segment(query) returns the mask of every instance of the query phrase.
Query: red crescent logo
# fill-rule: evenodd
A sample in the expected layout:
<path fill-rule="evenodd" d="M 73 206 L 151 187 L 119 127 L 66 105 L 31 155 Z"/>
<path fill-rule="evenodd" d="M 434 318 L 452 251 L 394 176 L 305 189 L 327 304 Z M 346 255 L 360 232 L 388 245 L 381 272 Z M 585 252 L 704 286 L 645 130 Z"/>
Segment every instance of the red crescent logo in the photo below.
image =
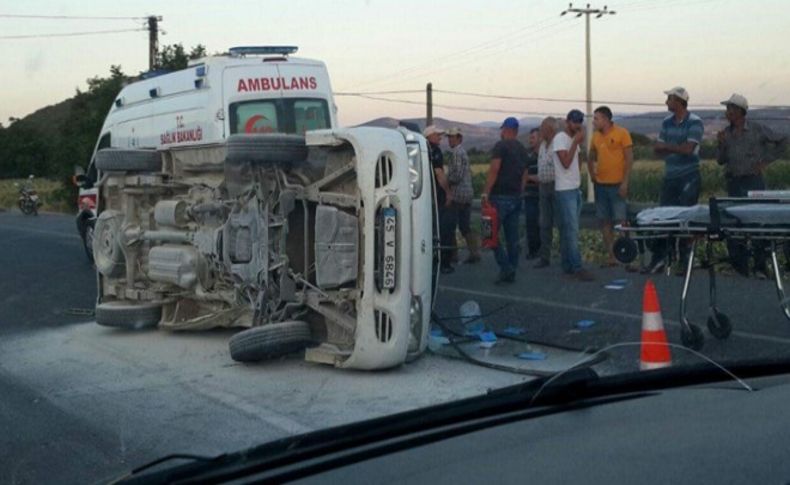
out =
<path fill-rule="evenodd" d="M 257 115 L 250 117 L 247 121 L 245 125 L 245 130 L 244 128 L 245 133 L 254 133 L 256 132 L 254 128 L 255 123 L 259 121 L 260 120 L 266 120 L 265 116 L 260 115 Z"/>

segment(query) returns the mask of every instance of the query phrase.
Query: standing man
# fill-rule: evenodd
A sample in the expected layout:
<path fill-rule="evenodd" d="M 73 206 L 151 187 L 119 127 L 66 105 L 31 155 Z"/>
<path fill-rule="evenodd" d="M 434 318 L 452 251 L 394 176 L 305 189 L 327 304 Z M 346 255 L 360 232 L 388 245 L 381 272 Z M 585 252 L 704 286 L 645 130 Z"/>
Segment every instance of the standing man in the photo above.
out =
<path fill-rule="evenodd" d="M 519 242 L 518 220 L 521 208 L 523 180 L 527 157 L 527 151 L 523 144 L 517 140 L 519 125 L 518 119 L 508 116 L 500 127 L 501 133 L 501 140 L 494 146 L 485 185 L 481 197 L 481 202 L 489 201 L 496 209 L 500 224 L 504 231 L 505 244 L 499 244 L 495 251 L 496 260 L 500 268 L 500 272 L 496 284 L 514 283 L 518 264 Z"/>
<path fill-rule="evenodd" d="M 476 263 L 480 261 L 478 235 L 470 228 L 471 210 L 471 204 L 473 196 L 473 188 L 471 180 L 471 170 L 468 156 L 462 145 L 463 137 L 460 128 L 455 127 L 448 130 L 447 137 L 450 148 L 447 176 L 452 198 L 452 202 L 448 209 L 453 212 L 452 240 L 455 240 L 456 225 L 466 241 L 469 254 L 465 263 Z"/>
<path fill-rule="evenodd" d="M 766 186 L 763 175 L 766 167 L 784 154 L 788 143 L 788 137 L 779 135 L 765 125 L 747 120 L 748 102 L 744 96 L 734 93 L 729 99 L 720 103 L 726 106 L 726 117 L 730 124 L 727 128 L 718 133 L 718 163 L 724 166 L 728 197 L 747 197 L 750 190 L 765 190 Z M 745 243 L 728 239 L 728 250 L 731 262 L 736 271 L 745 276 L 749 276 L 749 253 Z M 765 242 L 753 241 L 752 245 L 754 260 L 754 272 L 770 277 L 766 262 Z"/>
<path fill-rule="evenodd" d="M 541 141 L 538 152 L 539 211 L 540 242 L 539 253 L 539 260 L 534 267 L 538 269 L 546 267 L 550 265 L 556 209 L 554 201 L 555 183 L 555 177 L 553 157 L 552 141 L 557 131 L 557 120 L 552 117 L 547 117 L 542 121 L 539 133 Z"/>
<path fill-rule="evenodd" d="M 527 163 L 524 175 L 524 205 L 526 229 L 527 251 L 526 259 L 530 260 L 538 257 L 540 245 L 539 216 L 539 191 L 537 175 L 538 171 L 538 153 L 541 142 L 538 128 L 533 128 L 529 133 L 529 143 L 527 149 Z"/>
<path fill-rule="evenodd" d="M 666 105 L 672 114 L 663 120 L 661 131 L 654 147 L 655 153 L 665 159 L 665 175 L 661 189 L 660 206 L 692 206 L 698 203 L 701 184 L 701 177 L 699 169 L 699 149 L 704 131 L 702 119 L 688 111 L 689 95 L 685 88 L 678 86 L 664 92 L 667 96 Z M 643 269 L 643 273 L 657 273 L 666 267 L 670 249 L 665 241 L 657 241 L 653 248 L 653 254 L 650 264 Z M 689 252 L 689 244 L 685 241 L 680 241 L 680 265 L 676 273 L 682 276 Z"/>
<path fill-rule="evenodd" d="M 588 171 L 595 187 L 596 214 L 601 226 L 604 246 L 609 256 L 605 266 L 611 267 L 617 265 L 613 250 L 615 223 L 625 224 L 627 217 L 627 202 L 629 177 L 633 163 L 633 142 L 627 129 L 613 123 L 613 113 L 607 106 L 601 106 L 594 111 L 593 123 L 595 130 L 592 141 L 592 148 L 588 162 Z"/>
<path fill-rule="evenodd" d="M 584 116 L 581 111 L 574 109 L 569 112 L 566 118 L 565 130 L 556 134 L 553 140 L 553 158 L 555 173 L 555 202 L 559 218 L 561 263 L 563 271 L 570 276 L 580 281 L 591 281 L 595 279 L 593 275 L 582 267 L 581 257 L 578 245 L 579 223 L 582 200 L 580 188 L 581 179 L 580 174 L 579 150 L 585 138 L 585 134 L 583 126 Z"/>
<path fill-rule="evenodd" d="M 448 206 L 452 203 L 452 193 L 450 189 L 444 168 L 443 156 L 440 145 L 442 136 L 445 132 L 434 125 L 428 125 L 423 132 L 429 143 L 429 157 L 433 171 L 436 190 L 436 202 L 439 215 L 438 230 L 440 236 L 441 254 L 441 272 L 445 274 L 452 273 L 454 269 L 451 264 L 451 249 L 443 249 L 454 245 L 452 238 L 452 228 L 454 224 L 452 211 L 448 210 Z"/>

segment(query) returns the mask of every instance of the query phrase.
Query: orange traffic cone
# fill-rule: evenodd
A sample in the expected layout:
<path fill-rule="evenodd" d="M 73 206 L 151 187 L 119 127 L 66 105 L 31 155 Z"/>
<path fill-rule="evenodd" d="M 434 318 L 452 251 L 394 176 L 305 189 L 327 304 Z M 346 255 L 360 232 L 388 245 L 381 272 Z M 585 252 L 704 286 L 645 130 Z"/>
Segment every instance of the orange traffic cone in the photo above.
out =
<path fill-rule="evenodd" d="M 642 337 L 640 368 L 642 370 L 656 369 L 671 366 L 671 361 L 670 350 L 667 344 L 667 337 L 663 326 L 663 322 L 656 290 L 652 280 L 648 280 L 644 288 L 643 304 Z"/>

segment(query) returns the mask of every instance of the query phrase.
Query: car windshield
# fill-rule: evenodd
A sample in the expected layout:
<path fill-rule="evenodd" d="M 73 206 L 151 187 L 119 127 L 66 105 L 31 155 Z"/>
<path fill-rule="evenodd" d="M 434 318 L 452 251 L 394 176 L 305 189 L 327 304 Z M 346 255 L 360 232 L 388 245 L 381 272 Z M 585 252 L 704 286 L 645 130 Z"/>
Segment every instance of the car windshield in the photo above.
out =
<path fill-rule="evenodd" d="M 582 368 L 635 383 L 674 368 L 694 373 L 720 365 L 737 376 L 746 363 L 774 369 L 790 363 L 790 46 L 786 38 L 790 2 L 714 0 L 612 0 L 614 4 L 502 0 L 452 2 L 283 2 L 265 10 L 258 2 L 192 8 L 144 0 L 122 8 L 43 0 L 33 7 L 22 1 L 1 11 L 0 55 L 7 61 L 0 115 L 0 449 L 0 483 L 106 482 L 157 458 L 173 454 L 215 456 L 288 437 L 462 400 Z"/>

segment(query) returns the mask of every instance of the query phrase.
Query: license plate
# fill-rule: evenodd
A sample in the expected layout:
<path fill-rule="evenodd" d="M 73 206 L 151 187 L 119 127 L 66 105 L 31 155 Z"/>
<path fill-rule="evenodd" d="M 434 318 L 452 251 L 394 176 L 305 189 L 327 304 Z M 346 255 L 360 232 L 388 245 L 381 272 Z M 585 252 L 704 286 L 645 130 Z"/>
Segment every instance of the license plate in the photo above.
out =
<path fill-rule="evenodd" d="M 384 236 L 382 270 L 382 287 L 385 289 L 394 289 L 396 282 L 396 255 L 397 243 L 396 238 L 397 216 L 396 210 L 392 208 L 386 208 L 382 210 L 383 220 L 383 226 Z"/>

